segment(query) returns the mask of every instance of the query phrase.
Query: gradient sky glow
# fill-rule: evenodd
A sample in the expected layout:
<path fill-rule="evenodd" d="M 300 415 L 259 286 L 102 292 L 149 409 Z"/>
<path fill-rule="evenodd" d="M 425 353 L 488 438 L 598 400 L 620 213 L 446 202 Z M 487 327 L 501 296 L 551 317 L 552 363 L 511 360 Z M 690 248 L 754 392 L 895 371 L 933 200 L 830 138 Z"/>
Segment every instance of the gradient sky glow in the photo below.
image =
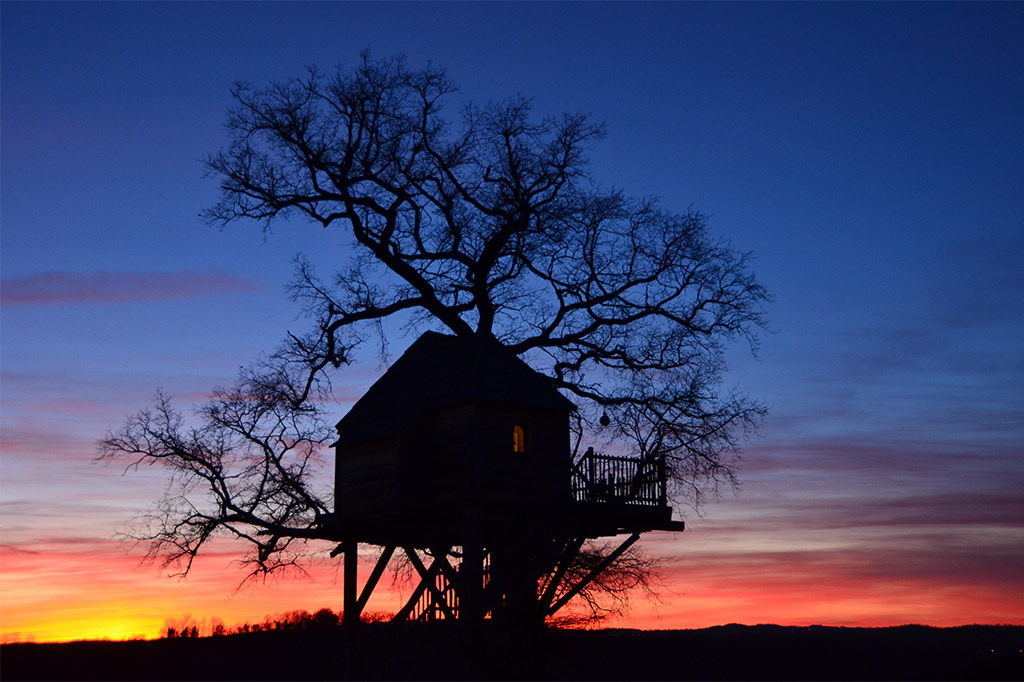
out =
<path fill-rule="evenodd" d="M 534 97 L 538 113 L 580 110 L 608 123 L 609 136 L 592 151 L 594 175 L 634 195 L 660 195 L 668 206 L 707 212 L 715 232 L 755 255 L 754 268 L 775 297 L 758 361 L 737 348 L 726 380 L 770 405 L 762 436 L 746 442 L 742 492 L 687 517 L 687 532 L 644 539 L 648 551 L 667 557 L 661 603 L 641 603 L 616 625 L 649 628 L 700 627 L 731 622 L 846 625 L 1024 623 L 1024 231 L 1024 4 L 322 3 L 4 3 L 0 9 L 0 178 L 2 432 L 0 474 L 0 631 L 6 639 L 155 636 L 164 619 L 185 613 L 239 622 L 289 610 L 342 606 L 337 560 L 314 563 L 310 577 L 236 588 L 242 576 L 229 543 L 199 561 L 188 581 L 171 580 L 111 539 L 120 523 L 161 496 L 160 472 L 93 465 L 96 440 L 164 388 L 184 409 L 302 324 L 283 290 L 299 251 L 324 268 L 344 260 L 341 234 L 298 223 L 278 225 L 266 236 L 253 224 L 210 230 L 196 216 L 216 199 L 216 181 L 203 177 L 199 159 L 225 143 L 223 123 L 232 80 L 264 82 L 303 74 L 304 65 L 353 64 L 362 49 L 444 65 L 469 99 L 484 100 L 523 93 Z M 372 360 L 347 370 L 337 382 L 339 418 L 381 371 Z M 400 594 L 385 590 L 368 609 L 394 610 Z M 413 341 L 396 335 L 394 354 Z"/>

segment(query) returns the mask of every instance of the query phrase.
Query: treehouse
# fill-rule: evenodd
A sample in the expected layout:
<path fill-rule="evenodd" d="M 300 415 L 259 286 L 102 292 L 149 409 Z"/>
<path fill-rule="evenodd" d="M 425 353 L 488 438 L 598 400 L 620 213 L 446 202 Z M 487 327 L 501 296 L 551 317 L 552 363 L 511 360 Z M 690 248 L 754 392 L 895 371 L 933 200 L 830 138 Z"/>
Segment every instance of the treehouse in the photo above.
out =
<path fill-rule="evenodd" d="M 417 340 L 366 393 L 337 425 L 336 458 L 336 517 L 366 542 L 426 547 L 448 540 L 460 545 L 467 521 L 500 525 L 508 518 L 550 513 L 570 497 L 569 413 L 576 408 L 546 380 L 492 339 L 446 336 L 429 331 Z"/>
<path fill-rule="evenodd" d="M 630 534 L 612 560 L 626 550 L 645 530 L 682 530 L 681 522 L 673 522 L 667 498 L 665 462 L 599 455 L 590 449 L 574 463 L 571 455 L 569 419 L 576 407 L 545 378 L 490 337 L 450 336 L 428 332 L 415 341 L 337 424 L 335 510 L 325 523 L 327 534 L 341 541 L 336 553 L 345 552 L 345 617 L 358 616 L 396 548 L 403 550 L 422 580 L 397 619 L 479 619 L 487 616 L 534 620 L 555 611 L 574 594 L 564 579 L 586 538 Z M 356 550 L 360 542 L 385 548 L 358 599 L 355 593 Z M 420 552 L 433 559 L 426 567 Z M 590 580 L 608 565 L 596 567 Z M 448 557 L 458 557 L 457 568 Z"/>

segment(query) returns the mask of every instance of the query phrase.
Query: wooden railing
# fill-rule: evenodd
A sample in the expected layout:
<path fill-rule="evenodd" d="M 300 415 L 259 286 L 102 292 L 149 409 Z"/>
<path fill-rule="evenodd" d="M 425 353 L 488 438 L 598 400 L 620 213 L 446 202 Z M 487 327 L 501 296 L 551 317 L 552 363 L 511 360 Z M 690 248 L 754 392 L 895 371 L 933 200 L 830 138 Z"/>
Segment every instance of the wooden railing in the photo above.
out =
<path fill-rule="evenodd" d="M 458 592 L 449 582 L 443 572 L 434 577 L 434 585 L 444 600 L 447 609 L 437 603 L 433 594 L 429 589 L 424 591 L 410 615 L 408 620 L 420 622 L 431 622 L 446 619 L 446 611 L 450 613 L 457 619 L 459 607 Z"/>
<path fill-rule="evenodd" d="M 572 489 L 574 501 L 581 502 L 615 503 L 642 506 L 667 506 L 667 475 L 664 457 L 643 460 L 629 457 L 598 454 L 590 449 L 576 464 L 572 473 Z"/>
<path fill-rule="evenodd" d="M 434 578 L 434 585 L 444 600 L 447 609 L 438 603 L 431 590 L 425 590 L 408 616 L 409 621 L 429 622 L 447 619 L 446 611 L 457 619 L 459 618 L 459 590 L 448 579 L 443 571 Z M 485 593 L 490 580 L 490 553 L 484 554 L 482 576 L 483 583 L 482 589 Z"/>

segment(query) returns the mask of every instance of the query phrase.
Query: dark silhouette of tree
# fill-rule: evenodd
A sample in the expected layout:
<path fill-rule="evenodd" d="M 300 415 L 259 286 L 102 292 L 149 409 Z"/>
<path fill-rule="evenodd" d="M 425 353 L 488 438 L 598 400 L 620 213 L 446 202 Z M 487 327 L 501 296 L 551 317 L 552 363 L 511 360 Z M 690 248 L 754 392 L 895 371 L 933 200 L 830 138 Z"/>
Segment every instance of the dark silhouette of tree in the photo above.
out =
<path fill-rule="evenodd" d="M 164 626 L 162 630 L 163 637 L 168 639 L 179 638 L 195 638 L 199 637 L 201 632 L 206 630 L 205 622 L 198 622 L 190 613 L 186 613 L 178 618 L 169 618 L 165 619 Z"/>
<path fill-rule="evenodd" d="M 764 408 L 741 394 L 720 392 L 726 345 L 742 339 L 755 351 L 768 294 L 749 269 L 749 257 L 710 234 L 704 214 L 668 210 L 653 198 L 638 199 L 599 185 L 587 170 L 587 149 L 603 136 L 603 128 L 581 113 L 538 119 L 523 96 L 482 105 L 463 101 L 443 69 L 411 69 L 402 58 L 375 60 L 365 54 L 358 66 L 259 87 L 238 82 L 227 124 L 229 143 L 205 162 L 209 173 L 220 181 L 220 201 L 204 214 L 211 225 L 258 220 L 265 228 L 294 215 L 346 235 L 353 255 L 327 280 L 300 258 L 290 294 L 314 323 L 306 334 L 290 334 L 280 349 L 241 372 L 237 385 L 220 390 L 189 419 L 175 410 L 164 395 L 98 444 L 101 458 L 167 466 L 173 483 L 157 508 L 139 518 L 129 535 L 145 545 L 150 556 L 186 574 L 195 556 L 212 537 L 226 534 L 248 542 L 245 559 L 255 575 L 299 565 L 308 539 L 318 537 L 319 520 L 333 507 L 317 450 L 332 437 L 322 399 L 330 395 L 330 374 L 352 361 L 364 340 L 375 337 L 386 348 L 381 322 L 396 319 L 416 329 L 492 336 L 539 371 L 575 402 L 574 452 L 599 437 L 638 457 L 667 456 L 675 500 L 697 508 L 724 485 L 736 486 L 738 439 L 759 422 Z M 590 589 L 614 595 L 645 571 L 631 551 Z"/>

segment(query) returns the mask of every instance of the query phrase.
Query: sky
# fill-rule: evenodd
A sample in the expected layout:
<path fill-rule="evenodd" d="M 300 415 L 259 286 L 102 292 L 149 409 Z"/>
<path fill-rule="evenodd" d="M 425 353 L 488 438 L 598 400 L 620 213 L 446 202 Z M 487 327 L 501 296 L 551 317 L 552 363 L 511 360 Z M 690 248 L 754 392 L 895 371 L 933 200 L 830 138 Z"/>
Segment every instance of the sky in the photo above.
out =
<path fill-rule="evenodd" d="M 652 629 L 755 623 L 850 625 L 1024 623 L 1024 195 L 1024 3 L 822 3 L 48 3 L 4 2 L 0 6 L 0 629 L 4 641 L 156 636 L 167 617 L 223 618 L 229 625 L 295 609 L 342 608 L 339 561 L 319 559 L 308 575 L 240 587 L 239 548 L 223 542 L 199 560 L 188 580 L 171 579 L 114 538 L 129 516 L 159 499 L 165 483 L 159 471 L 95 464 L 95 442 L 163 389 L 185 410 L 303 323 L 284 291 L 296 253 L 328 267 L 346 259 L 343 234 L 294 221 L 263 235 L 257 224 L 207 228 L 197 215 L 216 201 L 217 182 L 204 176 L 200 159 L 227 143 L 223 125 L 235 79 L 262 84 L 303 74 L 306 65 L 354 64 L 362 50 L 443 65 L 470 100 L 530 95 L 539 114 L 580 110 L 607 124 L 608 137 L 592 149 L 592 172 L 603 184 L 709 214 L 712 231 L 753 256 L 753 268 L 774 297 L 757 359 L 738 346 L 723 379 L 770 407 L 762 432 L 743 443 L 742 489 L 696 513 L 684 509 L 685 533 L 646 535 L 641 546 L 663 560 L 659 601 L 636 600 L 632 612 L 607 624 Z M 372 361 L 348 368 L 336 383 L 339 418 L 383 370 Z M 379 589 L 368 610 L 395 610 L 401 590 Z M 394 335 L 396 354 L 414 339 Z"/>

